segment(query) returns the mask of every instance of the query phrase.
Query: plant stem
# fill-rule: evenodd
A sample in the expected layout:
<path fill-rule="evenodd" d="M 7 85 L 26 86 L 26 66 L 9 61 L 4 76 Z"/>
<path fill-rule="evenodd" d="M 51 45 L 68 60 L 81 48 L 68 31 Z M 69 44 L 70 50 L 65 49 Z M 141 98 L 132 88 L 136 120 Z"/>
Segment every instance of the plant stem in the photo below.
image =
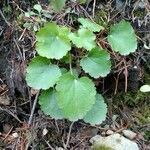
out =
<path fill-rule="evenodd" d="M 71 74 L 73 75 L 72 68 L 72 57 L 70 52 L 69 55 L 69 65 Z"/>
<path fill-rule="evenodd" d="M 69 132 L 67 138 L 66 144 L 64 146 L 65 149 L 67 149 L 69 142 L 72 129 L 74 122 L 72 122 L 69 128 Z"/>

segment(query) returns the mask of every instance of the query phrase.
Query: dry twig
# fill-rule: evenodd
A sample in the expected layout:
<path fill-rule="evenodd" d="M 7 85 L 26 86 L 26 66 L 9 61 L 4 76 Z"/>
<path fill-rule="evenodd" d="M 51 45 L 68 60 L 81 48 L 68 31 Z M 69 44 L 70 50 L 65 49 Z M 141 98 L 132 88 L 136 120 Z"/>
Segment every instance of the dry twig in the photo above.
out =
<path fill-rule="evenodd" d="M 30 117 L 28 123 L 29 127 L 30 126 L 32 122 L 33 116 L 37 102 L 40 91 L 38 91 L 35 98 L 31 112 Z"/>
<path fill-rule="evenodd" d="M 64 144 L 64 148 L 67 149 L 69 142 L 71 134 L 71 132 L 74 122 L 72 122 L 69 128 L 69 132 L 67 138 L 66 144 Z"/>
<path fill-rule="evenodd" d="M 2 11 L 1 10 L 0 8 L 0 14 L 4 20 L 7 25 L 10 26 L 10 24 L 6 19 Z"/>

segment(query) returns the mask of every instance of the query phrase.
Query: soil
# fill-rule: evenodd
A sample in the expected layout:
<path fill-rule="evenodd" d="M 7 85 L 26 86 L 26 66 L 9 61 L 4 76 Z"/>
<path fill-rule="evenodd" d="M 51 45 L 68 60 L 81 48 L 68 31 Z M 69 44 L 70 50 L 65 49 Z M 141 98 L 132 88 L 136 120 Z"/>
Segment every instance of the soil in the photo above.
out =
<path fill-rule="evenodd" d="M 143 1 L 129 0 L 112 0 L 108 1 L 102 0 L 96 0 L 95 8 L 92 0 L 88 4 L 76 5 L 72 2 L 68 0 L 64 9 L 59 13 L 53 12 L 47 0 L 25 0 L 1 0 L 0 3 L 0 149 L 17 150 L 28 150 L 33 149 L 37 150 L 56 149 L 59 147 L 65 147 L 69 132 L 72 123 L 66 120 L 54 120 L 42 113 L 38 104 L 36 106 L 32 121 L 32 122 L 29 126 L 29 120 L 34 101 L 38 92 L 28 87 L 25 80 L 26 68 L 30 59 L 36 55 L 35 46 L 35 31 L 26 29 L 23 25 L 27 22 L 33 23 L 33 19 L 29 20 L 25 16 L 20 19 L 20 15 L 25 15 L 23 13 L 33 9 L 34 4 L 40 3 L 44 9 L 51 12 L 52 20 L 57 22 L 59 24 L 64 24 L 76 29 L 77 24 L 76 20 L 79 16 L 92 17 L 94 8 L 95 13 L 93 18 L 97 23 L 101 23 L 109 18 L 108 25 L 109 26 L 123 19 L 130 21 L 138 37 L 138 48 L 136 52 L 126 57 L 118 56 L 118 59 L 112 57 L 112 62 L 114 63 L 111 73 L 105 78 L 101 78 L 94 81 L 98 91 L 100 91 L 106 99 L 106 103 L 108 104 L 108 110 L 107 119 L 101 125 L 92 127 L 81 120 L 74 123 L 70 135 L 67 147 L 67 149 L 74 150 L 87 150 L 91 149 L 90 138 L 98 134 L 105 136 L 108 129 L 121 134 L 123 129 L 130 129 L 139 135 L 135 139 L 141 150 L 146 150 L 150 149 L 150 106 L 150 95 L 139 92 L 140 86 L 146 83 L 150 85 L 150 51 L 150 2 L 147 0 Z M 128 73 L 127 88 L 126 86 L 124 67 L 123 63 L 116 65 L 124 59 L 125 59 Z M 68 9 L 75 10 L 70 16 L 64 11 Z M 46 18 L 49 22 L 51 19 Z"/>

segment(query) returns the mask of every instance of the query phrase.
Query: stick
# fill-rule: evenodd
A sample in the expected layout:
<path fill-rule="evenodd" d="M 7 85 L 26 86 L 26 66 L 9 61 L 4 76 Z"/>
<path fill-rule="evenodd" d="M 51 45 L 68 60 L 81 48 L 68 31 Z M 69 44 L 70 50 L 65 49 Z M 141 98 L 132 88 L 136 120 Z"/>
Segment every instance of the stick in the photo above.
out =
<path fill-rule="evenodd" d="M 64 146 L 65 149 L 67 149 L 69 143 L 71 132 L 74 122 L 72 122 L 69 128 L 69 132 L 67 138 L 66 144 Z"/>
<path fill-rule="evenodd" d="M 30 126 L 32 122 L 33 116 L 37 102 L 40 91 L 38 91 L 38 93 L 36 95 L 33 105 L 31 112 L 30 119 L 29 117 L 28 125 Z"/>
<path fill-rule="evenodd" d="M 96 0 L 94 0 L 93 5 L 93 19 L 95 16 L 95 10 Z"/>
<path fill-rule="evenodd" d="M 10 24 L 6 19 L 1 10 L 0 8 L 0 14 L 8 26 L 10 26 Z"/>
<path fill-rule="evenodd" d="M 12 111 L 7 109 L 3 109 L 1 106 L 0 109 L 2 111 L 8 112 L 7 113 L 12 116 L 20 123 L 22 123 L 22 121 L 16 116 L 18 115 L 13 114 L 13 112 Z"/>

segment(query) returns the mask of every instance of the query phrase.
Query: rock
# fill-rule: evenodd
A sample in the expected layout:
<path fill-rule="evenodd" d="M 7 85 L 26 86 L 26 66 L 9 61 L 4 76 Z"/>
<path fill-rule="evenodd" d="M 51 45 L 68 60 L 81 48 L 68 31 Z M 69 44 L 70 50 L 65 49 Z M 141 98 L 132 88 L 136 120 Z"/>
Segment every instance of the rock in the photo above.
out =
<path fill-rule="evenodd" d="M 101 135 L 104 136 L 107 134 L 103 131 L 102 133 L 101 131 Z"/>
<path fill-rule="evenodd" d="M 44 137 L 48 132 L 49 131 L 45 128 L 44 127 L 42 134 Z"/>
<path fill-rule="evenodd" d="M 123 130 L 122 132 L 124 136 L 132 140 L 136 138 L 137 134 L 130 130 Z"/>
<path fill-rule="evenodd" d="M 0 105 L 6 105 L 4 106 L 10 105 L 10 98 L 6 95 L 1 95 L 0 98 Z"/>
<path fill-rule="evenodd" d="M 117 133 L 106 137 L 103 137 L 99 135 L 97 135 L 94 137 L 90 139 L 90 141 L 93 145 L 92 148 L 96 146 L 96 147 L 100 146 L 98 147 L 107 147 L 107 149 L 116 150 L 139 150 L 138 145 L 134 142 L 128 139 Z"/>
<path fill-rule="evenodd" d="M 112 135 L 114 132 L 111 130 L 107 130 L 106 135 Z"/>
<path fill-rule="evenodd" d="M 13 133 L 12 135 L 14 138 L 18 138 L 19 136 L 17 132 Z"/>

